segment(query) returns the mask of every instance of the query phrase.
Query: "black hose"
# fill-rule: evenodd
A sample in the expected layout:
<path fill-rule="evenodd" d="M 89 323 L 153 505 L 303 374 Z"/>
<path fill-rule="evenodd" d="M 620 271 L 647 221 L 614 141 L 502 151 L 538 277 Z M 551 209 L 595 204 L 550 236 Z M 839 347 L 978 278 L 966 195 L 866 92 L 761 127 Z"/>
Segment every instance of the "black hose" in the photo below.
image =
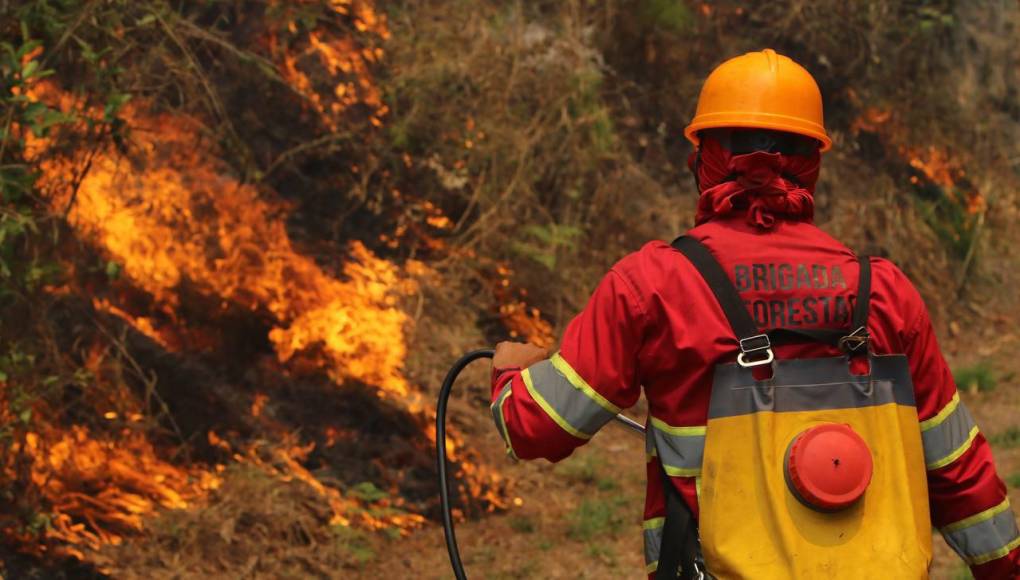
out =
<path fill-rule="evenodd" d="M 457 580 L 466 580 L 466 575 L 462 564 L 456 539 L 450 501 L 449 486 L 447 470 L 446 439 L 446 413 L 448 399 L 453 385 L 458 376 L 471 362 L 483 358 L 492 358 L 495 350 L 489 349 L 482 349 L 470 352 L 461 357 L 451 368 L 447 374 L 440 390 L 436 411 L 436 443 L 438 471 L 443 523 L 447 547 L 452 567 Z"/>
<path fill-rule="evenodd" d="M 451 565 L 457 580 L 467 580 L 456 541 L 450 498 L 447 465 L 446 442 L 446 414 L 448 400 L 454 383 L 459 375 L 471 362 L 483 358 L 493 358 L 495 351 L 491 349 L 480 349 L 468 353 L 458 359 L 448 372 L 440 390 L 436 411 L 436 442 L 438 473 L 444 532 Z M 621 414 L 614 417 L 617 421 L 637 434 L 644 435 L 646 429 L 638 423 Z"/>

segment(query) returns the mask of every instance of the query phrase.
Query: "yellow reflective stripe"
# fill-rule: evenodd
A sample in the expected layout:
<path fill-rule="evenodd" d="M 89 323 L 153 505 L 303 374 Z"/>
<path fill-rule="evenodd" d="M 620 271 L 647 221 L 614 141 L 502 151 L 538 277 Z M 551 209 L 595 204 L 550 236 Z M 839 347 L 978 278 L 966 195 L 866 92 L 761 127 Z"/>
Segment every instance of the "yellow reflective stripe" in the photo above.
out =
<path fill-rule="evenodd" d="M 518 458 L 513 448 L 509 432 L 506 426 L 503 407 L 506 402 L 512 395 L 512 390 L 510 390 L 499 402 L 497 410 L 497 416 L 501 426 L 504 437 L 505 443 L 507 447 L 507 454 L 516 460 Z"/>
<path fill-rule="evenodd" d="M 649 574 L 656 572 L 658 565 L 658 560 L 646 565 L 646 573 Z"/>
<path fill-rule="evenodd" d="M 654 416 L 650 416 L 650 421 L 653 426 L 659 430 L 672 435 L 685 436 L 702 436 L 706 434 L 707 426 L 672 426 Z"/>
<path fill-rule="evenodd" d="M 685 468 L 663 465 L 664 469 L 669 476 L 676 477 L 694 477 L 700 475 L 701 471 L 701 467 L 697 467 Z"/>
<path fill-rule="evenodd" d="M 1008 498 L 1001 503 L 993 507 L 974 515 L 951 524 L 941 529 L 944 534 L 954 532 L 964 528 L 970 527 L 981 522 L 988 520 L 1000 513 L 1009 509 L 1011 505 Z"/>
<path fill-rule="evenodd" d="M 696 498 L 700 505 L 701 495 L 701 488 L 702 478 L 700 475 L 695 478 Z"/>
<path fill-rule="evenodd" d="M 927 470 L 934 470 L 945 466 L 956 460 L 968 450 L 979 432 L 979 428 L 975 425 L 971 429 L 965 442 L 959 447 L 947 456 L 926 466 Z"/>
<path fill-rule="evenodd" d="M 644 521 L 642 525 L 643 529 L 647 530 L 660 528 L 664 525 L 665 517 L 657 517 Z"/>
<path fill-rule="evenodd" d="M 955 392 L 950 402 L 934 416 L 920 423 L 920 428 L 922 432 L 927 431 L 938 426 L 946 420 L 956 409 L 960 402 L 959 392 Z"/>
<path fill-rule="evenodd" d="M 575 437 L 586 440 L 590 439 L 591 435 L 582 432 L 576 429 L 572 426 L 558 413 L 553 408 L 538 391 L 534 387 L 529 369 L 525 369 L 522 373 L 522 378 L 529 393 L 536 402 L 551 419 L 564 430 Z"/>
<path fill-rule="evenodd" d="M 1020 536 L 1019 536 L 1005 546 L 991 552 L 974 557 L 965 559 L 970 565 L 979 565 L 1001 558 L 1005 556 L 1020 546 Z"/>
<path fill-rule="evenodd" d="M 654 439 L 654 446 L 657 451 L 657 455 L 667 474 L 674 477 L 692 477 L 700 474 L 704 447 L 704 441 L 707 431 L 707 426 L 672 426 L 660 419 L 650 415 L 649 420 L 650 424 L 649 433 Z"/>
<path fill-rule="evenodd" d="M 552 356 L 550 360 L 552 364 L 567 380 L 571 385 L 586 395 L 601 407 L 614 414 L 619 414 L 623 409 L 615 405 L 604 397 L 589 385 L 562 357 L 558 352 Z"/>
<path fill-rule="evenodd" d="M 646 463 L 651 462 L 652 458 L 657 457 L 657 449 L 653 447 L 651 451 L 650 452 L 646 452 Z"/>

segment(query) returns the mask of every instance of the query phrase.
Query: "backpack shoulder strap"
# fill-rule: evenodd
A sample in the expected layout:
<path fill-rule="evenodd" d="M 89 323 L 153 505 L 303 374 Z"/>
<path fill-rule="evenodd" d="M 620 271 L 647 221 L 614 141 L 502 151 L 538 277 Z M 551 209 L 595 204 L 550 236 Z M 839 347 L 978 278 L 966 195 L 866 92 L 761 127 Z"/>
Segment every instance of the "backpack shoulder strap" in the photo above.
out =
<path fill-rule="evenodd" d="M 682 253 L 699 272 L 710 288 L 723 311 L 739 343 L 741 352 L 738 358 L 739 365 L 747 367 L 771 363 L 774 357 L 769 337 L 759 329 L 748 311 L 735 286 L 708 248 L 691 236 L 681 236 L 672 243 L 672 247 Z"/>
<path fill-rule="evenodd" d="M 867 323 L 870 307 L 871 283 L 871 257 L 863 256 L 858 258 L 860 270 L 857 296 L 852 315 L 850 331 L 835 329 L 806 329 L 778 328 L 762 333 L 750 315 L 737 290 L 719 263 L 707 248 L 693 237 L 681 236 L 671 244 L 673 248 L 683 253 L 705 280 L 721 307 L 740 344 L 742 365 L 766 364 L 772 360 L 769 354 L 773 345 L 807 342 L 817 342 L 836 346 L 848 353 L 856 353 L 868 343 Z"/>
<path fill-rule="evenodd" d="M 851 333 L 839 339 L 838 347 L 849 354 L 854 354 L 867 351 L 870 338 L 867 327 L 869 317 L 872 281 L 871 257 L 862 255 L 858 258 L 859 266 L 859 283 L 851 323 Z"/>
<path fill-rule="evenodd" d="M 660 463 L 660 471 L 664 488 L 666 514 L 662 534 L 658 562 L 655 572 L 654 580 L 698 580 L 703 577 L 704 564 L 702 558 L 700 546 L 698 526 L 693 514 L 673 484 L 670 477 Z"/>

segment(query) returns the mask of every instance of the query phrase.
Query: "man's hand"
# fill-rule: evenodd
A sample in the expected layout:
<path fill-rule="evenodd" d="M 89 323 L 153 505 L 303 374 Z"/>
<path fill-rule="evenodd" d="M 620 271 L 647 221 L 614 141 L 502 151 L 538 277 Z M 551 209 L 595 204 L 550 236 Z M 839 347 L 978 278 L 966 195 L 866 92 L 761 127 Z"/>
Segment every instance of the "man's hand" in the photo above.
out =
<path fill-rule="evenodd" d="M 519 368 L 524 369 L 549 357 L 546 349 L 531 344 L 511 342 L 501 342 L 496 346 L 494 356 L 492 362 L 493 368 L 497 369 L 506 368 Z"/>

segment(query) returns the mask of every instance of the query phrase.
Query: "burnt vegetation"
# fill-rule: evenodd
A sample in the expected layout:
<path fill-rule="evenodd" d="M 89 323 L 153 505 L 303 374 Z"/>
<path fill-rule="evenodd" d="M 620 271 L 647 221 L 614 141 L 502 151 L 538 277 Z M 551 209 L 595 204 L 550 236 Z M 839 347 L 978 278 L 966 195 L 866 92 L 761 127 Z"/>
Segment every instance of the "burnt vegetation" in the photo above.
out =
<path fill-rule="evenodd" d="M 27 0 L 0 3 L 0 492 L 1 574 L 150 577 L 181 569 L 189 575 L 340 575 L 374 557 L 374 538 L 407 533 L 436 517 L 430 404 L 446 364 L 464 350 L 512 337 L 549 345 L 611 263 L 650 239 L 671 237 L 691 224 L 695 201 L 682 134 L 705 74 L 723 58 L 769 45 L 805 64 L 821 83 L 835 147 L 824 159 L 818 194 L 818 222 L 857 250 L 893 259 L 916 281 L 940 325 L 963 315 L 998 333 L 1015 304 L 1015 257 L 1020 130 L 1016 4 L 943 0 L 749 3 L 666 0 L 533 2 L 318 0 L 284 1 Z M 455 424 L 459 515 L 475 518 L 507 506 L 506 483 L 492 463 L 464 443 L 491 430 L 484 422 L 485 378 L 480 370 L 454 400 Z"/>

